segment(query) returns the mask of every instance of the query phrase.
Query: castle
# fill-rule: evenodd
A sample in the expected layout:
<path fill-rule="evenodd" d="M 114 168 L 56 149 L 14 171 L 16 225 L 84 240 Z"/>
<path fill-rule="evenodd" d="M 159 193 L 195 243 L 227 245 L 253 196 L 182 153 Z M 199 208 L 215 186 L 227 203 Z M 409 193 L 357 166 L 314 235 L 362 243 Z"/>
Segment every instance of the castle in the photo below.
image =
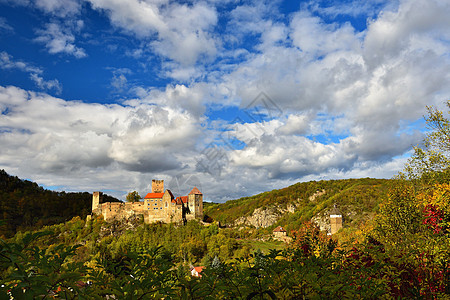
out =
<path fill-rule="evenodd" d="M 185 222 L 194 219 L 202 220 L 203 216 L 203 195 L 195 186 L 188 195 L 175 198 L 170 190 L 164 190 L 164 180 L 152 180 L 152 191 L 144 197 L 144 201 L 132 202 L 111 202 L 101 203 L 102 192 L 93 192 L 92 209 L 92 213 L 103 216 L 104 220 L 108 221 L 129 219 L 131 216 L 143 215 L 145 224 L 157 222 L 174 223 Z"/>

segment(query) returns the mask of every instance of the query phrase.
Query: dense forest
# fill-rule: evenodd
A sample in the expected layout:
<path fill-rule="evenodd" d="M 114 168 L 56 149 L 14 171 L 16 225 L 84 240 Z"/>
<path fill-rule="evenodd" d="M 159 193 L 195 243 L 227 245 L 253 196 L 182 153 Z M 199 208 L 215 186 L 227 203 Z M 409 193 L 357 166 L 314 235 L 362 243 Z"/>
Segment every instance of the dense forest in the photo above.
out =
<path fill-rule="evenodd" d="M 211 216 L 230 222 L 239 215 L 237 208 L 242 207 L 242 215 L 249 215 L 259 205 L 283 205 L 290 201 L 299 202 L 298 210 L 277 222 L 293 222 L 297 225 L 288 232 L 292 242 L 286 244 L 272 240 L 266 229 L 241 226 L 221 228 L 217 223 L 203 224 L 195 220 L 179 226 L 172 224 L 144 224 L 142 218 L 137 217 L 124 222 L 105 222 L 101 216 L 90 218 L 75 217 L 67 222 L 44 227 L 36 231 L 20 231 L 12 238 L 0 241 L 0 295 L 2 299 L 38 299 L 53 298 L 76 299 L 102 299 L 113 296 L 113 299 L 450 299 L 450 122 L 437 110 L 430 108 L 427 120 L 430 130 L 422 147 L 416 147 L 404 170 L 395 180 L 387 181 L 370 179 L 312 182 L 310 188 L 305 182 L 284 189 L 237 200 L 223 205 L 211 204 L 206 209 Z M 329 236 L 308 218 L 334 202 L 353 210 L 370 211 L 370 217 L 358 220 L 358 229 L 347 235 L 345 227 L 335 235 Z M 204 267 L 200 277 L 191 276 L 190 269 L 195 266 Z M 306 199 L 315 194 L 316 198 L 306 204 Z M 316 192 L 329 189 L 328 195 Z"/>
<path fill-rule="evenodd" d="M 91 212 L 92 202 L 92 194 L 86 192 L 82 193 L 74 193 L 58 192 L 47 190 L 28 180 L 22 180 L 17 177 L 8 175 L 4 170 L 0 170 L 0 220 L 4 221 L 0 226 L 0 237 L 11 237 L 18 231 L 37 229 L 45 225 L 57 224 L 71 219 L 76 216 L 85 217 Z M 115 198 L 104 194 L 105 201 L 120 201 Z"/>

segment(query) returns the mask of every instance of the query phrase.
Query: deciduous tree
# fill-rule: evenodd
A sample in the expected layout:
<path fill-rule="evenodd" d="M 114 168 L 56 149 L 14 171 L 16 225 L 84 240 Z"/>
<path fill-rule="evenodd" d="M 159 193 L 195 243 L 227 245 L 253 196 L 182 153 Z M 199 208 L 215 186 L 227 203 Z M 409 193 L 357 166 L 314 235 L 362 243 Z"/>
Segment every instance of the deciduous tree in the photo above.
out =
<path fill-rule="evenodd" d="M 128 193 L 126 197 L 126 201 L 129 202 L 136 202 L 140 201 L 141 197 L 142 198 L 138 193 L 137 191 L 133 191 L 133 192 Z"/>

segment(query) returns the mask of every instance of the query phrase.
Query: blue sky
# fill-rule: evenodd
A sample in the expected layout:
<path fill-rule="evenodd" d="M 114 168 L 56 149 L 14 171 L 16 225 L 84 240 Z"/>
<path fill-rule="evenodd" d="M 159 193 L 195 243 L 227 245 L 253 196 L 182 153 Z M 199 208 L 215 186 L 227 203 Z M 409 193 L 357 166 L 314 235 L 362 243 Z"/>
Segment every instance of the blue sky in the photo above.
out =
<path fill-rule="evenodd" d="M 450 55 L 450 4 L 445 0 L 361 1 L 259 1 L 77 0 L 0 0 L 0 167 L 11 174 L 33 180 L 45 186 L 68 191 L 105 191 L 123 199 L 127 192 L 136 190 L 143 195 L 149 191 L 151 179 L 164 179 L 168 187 L 181 194 L 189 190 L 198 184 L 208 200 L 219 202 L 286 186 L 299 181 L 363 177 L 390 178 L 401 170 L 413 146 L 422 140 L 425 128 L 422 118 L 428 105 L 442 106 L 449 97 Z"/>

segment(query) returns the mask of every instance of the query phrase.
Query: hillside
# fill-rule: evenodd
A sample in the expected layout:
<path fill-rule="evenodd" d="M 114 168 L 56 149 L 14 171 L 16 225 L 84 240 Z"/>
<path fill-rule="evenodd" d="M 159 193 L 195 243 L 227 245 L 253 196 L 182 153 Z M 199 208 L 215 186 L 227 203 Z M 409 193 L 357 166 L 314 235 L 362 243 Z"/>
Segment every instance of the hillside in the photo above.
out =
<path fill-rule="evenodd" d="M 0 220 L 4 221 L 0 224 L 0 237 L 11 237 L 18 231 L 28 230 L 41 228 L 42 226 L 56 224 L 69 220 L 76 216 L 84 217 L 90 213 L 92 204 L 92 194 L 85 192 L 71 193 L 50 191 L 39 186 L 35 183 L 27 180 L 22 180 L 17 177 L 8 175 L 4 170 L 0 170 Z M 105 195 L 107 201 L 120 201 L 113 197 Z"/>
<path fill-rule="evenodd" d="M 376 211 L 380 202 L 386 195 L 389 186 L 393 184 L 393 180 L 364 178 L 356 179 L 317 181 L 298 183 L 288 187 L 234 200 L 219 204 L 215 203 L 205 205 L 204 210 L 205 214 L 215 220 L 227 225 L 237 225 L 241 224 L 252 225 L 256 227 L 273 227 L 279 225 L 284 226 L 288 229 L 296 229 L 304 222 L 315 218 L 320 224 L 320 219 L 336 205 L 344 216 L 346 226 L 356 226 L 362 221 L 372 217 Z"/>

